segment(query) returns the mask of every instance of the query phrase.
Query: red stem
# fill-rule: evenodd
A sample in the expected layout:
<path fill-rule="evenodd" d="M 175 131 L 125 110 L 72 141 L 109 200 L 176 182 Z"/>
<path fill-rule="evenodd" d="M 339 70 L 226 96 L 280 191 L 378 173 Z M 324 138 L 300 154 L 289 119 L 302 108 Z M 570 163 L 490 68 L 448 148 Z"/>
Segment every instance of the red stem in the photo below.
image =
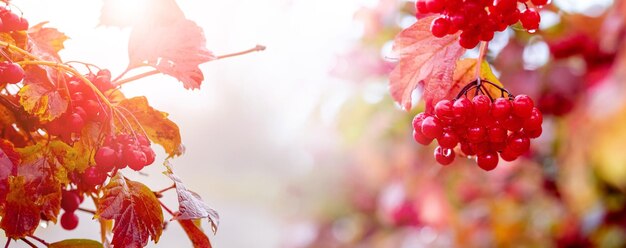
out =
<path fill-rule="evenodd" d="M 175 216 L 175 213 L 166 206 L 164 204 L 162 201 L 159 201 L 159 202 L 163 209 L 164 209 L 170 214 L 173 216 Z"/>
<path fill-rule="evenodd" d="M 12 240 L 12 239 L 9 238 L 6 243 L 5 246 L 5 248 L 8 248 Z"/>
<path fill-rule="evenodd" d="M 22 238 L 20 239 L 31 247 L 33 248 L 37 248 L 37 246 L 33 244 L 33 243 L 28 240 L 24 238 Z"/>
<path fill-rule="evenodd" d="M 31 235 L 27 236 L 41 243 L 47 247 L 49 246 L 49 243 L 48 243 L 44 240 L 40 238 L 33 235 Z"/>

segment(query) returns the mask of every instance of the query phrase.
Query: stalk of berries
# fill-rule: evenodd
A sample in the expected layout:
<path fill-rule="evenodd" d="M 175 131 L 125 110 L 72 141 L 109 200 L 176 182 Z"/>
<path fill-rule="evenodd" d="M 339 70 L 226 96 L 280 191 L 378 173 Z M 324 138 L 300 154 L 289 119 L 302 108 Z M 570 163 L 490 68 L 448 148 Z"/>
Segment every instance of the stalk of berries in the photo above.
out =
<path fill-rule="evenodd" d="M 477 80 L 465 86 L 453 101 L 447 100 L 441 100 L 435 105 L 434 113 L 420 113 L 413 118 L 414 138 L 419 144 L 428 145 L 436 138 L 439 146 L 434 150 L 434 156 L 437 162 L 443 165 L 450 165 L 454 160 L 457 153 L 455 149 L 458 145 L 461 153 L 466 156 L 475 156 L 478 166 L 487 171 L 495 169 L 500 159 L 507 161 L 513 161 L 528 151 L 530 147 L 530 140 L 539 137 L 543 131 L 541 126 L 543 119 L 541 111 L 535 107 L 531 98 L 525 95 L 515 96 L 505 89 L 489 81 Z M 488 88 L 495 88 L 500 90 L 501 94 L 499 98 L 493 98 Z M 472 92 L 474 96 L 470 99 Z"/>
<path fill-rule="evenodd" d="M 438 18 L 434 19 L 431 25 L 431 31 L 434 36 L 441 37 L 461 31 L 459 43 L 463 47 L 469 49 L 473 48 L 481 41 L 488 41 L 492 40 L 496 31 L 503 32 L 508 26 L 516 24 L 519 20 L 523 27 L 532 33 L 538 29 L 540 21 L 540 16 L 537 10 L 533 7 L 528 6 L 529 1 L 533 6 L 540 7 L 548 4 L 549 0 L 416 0 L 416 12 L 418 15 L 431 14 L 440 14 Z"/>
<path fill-rule="evenodd" d="M 78 192 L 78 190 L 71 190 L 67 191 L 65 189 L 62 193 L 61 208 L 65 211 L 61 217 L 61 227 L 67 230 L 71 230 L 75 229 L 78 225 L 79 219 L 75 212 L 84 199 L 83 195 Z"/>

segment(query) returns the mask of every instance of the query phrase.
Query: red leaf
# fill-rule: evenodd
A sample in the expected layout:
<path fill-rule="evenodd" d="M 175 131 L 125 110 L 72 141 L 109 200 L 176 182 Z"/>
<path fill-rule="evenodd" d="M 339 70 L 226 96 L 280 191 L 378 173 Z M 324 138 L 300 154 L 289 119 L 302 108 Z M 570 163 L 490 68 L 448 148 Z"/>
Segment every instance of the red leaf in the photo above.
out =
<path fill-rule="evenodd" d="M 208 237 L 207 236 L 198 225 L 195 224 L 193 220 L 177 220 L 190 239 L 192 243 L 195 248 L 211 248 L 212 246 Z"/>
<path fill-rule="evenodd" d="M 40 222 L 40 212 L 35 203 L 31 201 L 29 197 L 25 197 L 30 193 L 26 190 L 26 183 L 24 177 L 10 177 L 9 180 L 10 189 L 7 195 L 6 203 L 0 223 L 0 227 L 4 230 L 6 237 L 16 239 L 24 237 L 33 234 Z"/>
<path fill-rule="evenodd" d="M 95 217 L 108 220 L 114 220 L 113 235 L 112 243 L 114 247 L 142 247 L 146 246 L 150 237 L 156 244 L 163 230 L 163 216 L 160 204 L 153 192 L 147 187 L 141 183 L 125 179 L 119 172 L 103 189 L 103 196 L 99 202 L 97 208 L 97 212 Z"/>
<path fill-rule="evenodd" d="M 174 77 L 183 82 L 185 89 L 198 89 L 204 79 L 203 73 L 199 70 L 199 65 L 215 59 L 215 56 L 210 51 L 206 49 L 206 42 L 203 30 L 192 21 L 182 18 L 172 22 L 163 24 L 147 23 L 137 26 L 133 30 L 130 37 L 129 48 L 129 54 L 130 66 L 134 66 L 148 64 L 163 73 Z"/>
<path fill-rule="evenodd" d="M 216 232 L 219 224 L 219 214 L 202 201 L 201 197 L 196 193 L 187 189 L 186 188 L 179 177 L 174 174 L 168 161 L 165 164 L 167 171 L 163 173 L 174 181 L 178 196 L 179 206 L 179 210 L 177 214 L 173 219 L 178 220 L 193 219 L 208 218 L 214 233 Z"/>
<path fill-rule="evenodd" d="M 435 17 L 431 16 L 419 20 L 412 26 L 404 30 L 395 38 L 395 42 L 393 50 L 400 56 L 400 61 L 390 75 L 390 88 L 391 94 L 395 101 L 399 103 L 404 109 L 409 110 L 412 108 L 412 99 L 411 94 L 420 84 L 424 89 L 423 97 L 428 107 L 443 98 L 447 95 L 453 83 L 452 76 L 456 66 L 456 62 L 465 51 L 458 43 L 458 35 L 449 35 L 443 38 L 437 38 L 432 35 L 430 31 L 430 24 Z"/>
<path fill-rule="evenodd" d="M 1 213 L 6 200 L 6 198 L 9 188 L 9 183 L 8 181 L 9 177 L 13 172 L 15 168 L 19 163 L 20 159 L 13 146 L 10 142 L 2 139 L 0 139 L 0 213 Z"/>

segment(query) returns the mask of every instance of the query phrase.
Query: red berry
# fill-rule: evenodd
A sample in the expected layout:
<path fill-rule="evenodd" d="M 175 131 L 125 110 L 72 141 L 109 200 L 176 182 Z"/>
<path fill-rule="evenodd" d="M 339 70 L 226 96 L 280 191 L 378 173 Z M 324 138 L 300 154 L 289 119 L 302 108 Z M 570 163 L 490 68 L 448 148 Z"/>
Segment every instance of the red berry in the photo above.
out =
<path fill-rule="evenodd" d="M 103 146 L 98 149 L 94 157 L 96 164 L 102 173 L 103 172 L 108 172 L 112 171 L 115 167 L 116 159 L 117 161 L 118 156 L 115 150 L 110 147 L 106 146 Z"/>
<path fill-rule="evenodd" d="M 99 103 L 97 101 L 89 99 L 83 102 L 83 109 L 84 107 L 86 114 L 87 112 L 87 119 L 92 120 L 98 120 L 99 115 L 100 111 L 101 108 Z"/>
<path fill-rule="evenodd" d="M 528 151 L 530 147 L 530 139 L 523 133 L 517 132 L 519 133 L 515 133 L 511 134 L 507 140 L 507 145 L 510 149 L 512 153 L 513 152 L 517 154 L 522 154 Z"/>
<path fill-rule="evenodd" d="M 455 152 L 451 149 L 447 148 L 443 148 L 439 146 L 435 149 L 434 154 L 436 160 L 439 164 L 444 165 L 448 165 L 452 163 L 454 161 L 455 157 Z"/>
<path fill-rule="evenodd" d="M 4 11 L 0 17 L 1 21 L 2 19 L 3 27 L 3 32 L 17 31 L 20 27 L 20 17 L 14 13 L 10 11 Z"/>
<path fill-rule="evenodd" d="M 428 116 L 423 120 L 421 128 L 422 133 L 428 138 L 433 139 L 437 138 L 442 135 L 443 131 L 443 126 L 439 120 L 435 117 L 431 116 Z"/>
<path fill-rule="evenodd" d="M 150 142 L 148 138 L 144 135 L 137 135 L 136 138 L 137 136 L 137 141 L 139 144 L 140 145 L 145 146 L 149 146 L 150 144 Z"/>
<path fill-rule="evenodd" d="M 505 13 L 513 11 L 517 6 L 517 0 L 495 0 L 493 4 L 494 8 L 495 6 L 494 10 L 500 13 Z"/>
<path fill-rule="evenodd" d="M 540 137 L 542 133 L 542 129 L 541 127 L 538 129 L 528 130 L 524 130 L 524 132 L 527 136 L 528 138 L 532 138 L 532 139 Z"/>
<path fill-rule="evenodd" d="M 430 144 L 431 143 L 433 139 L 431 138 L 426 137 L 422 132 L 420 127 L 420 129 L 414 129 L 413 132 L 413 136 L 416 142 L 417 142 L 420 144 L 425 145 L 425 146 Z"/>
<path fill-rule="evenodd" d="M 444 148 L 455 148 L 459 141 L 457 135 L 452 132 L 444 132 L 441 136 L 437 138 L 439 146 L 443 147 Z"/>
<path fill-rule="evenodd" d="M 423 121 L 426 117 L 426 114 L 424 113 L 419 113 L 413 118 L 412 123 L 413 129 L 417 129 L 421 130 L 421 126 Z"/>
<path fill-rule="evenodd" d="M 497 126 L 495 126 L 488 129 L 488 133 L 489 141 L 493 143 L 505 142 L 507 138 L 507 130 Z"/>
<path fill-rule="evenodd" d="M 20 16 L 19 23 L 16 30 L 20 31 L 24 31 L 28 29 L 29 28 L 29 24 L 28 20 Z"/>
<path fill-rule="evenodd" d="M 445 1 L 437 0 L 425 0 L 426 6 L 429 11 L 433 13 L 439 13 L 443 11 L 445 7 Z"/>
<path fill-rule="evenodd" d="M 543 117 L 541 112 L 538 108 L 533 108 L 531 112 L 531 114 L 525 121 L 523 125 L 524 130 L 533 130 L 540 129 L 543 121 Z"/>
<path fill-rule="evenodd" d="M 425 14 L 429 13 L 428 6 L 427 8 L 426 0 L 417 0 L 416 3 L 416 13 L 419 14 Z"/>
<path fill-rule="evenodd" d="M 476 155 L 476 152 L 470 144 L 465 142 L 461 142 L 460 145 L 461 151 L 467 156 L 471 156 Z"/>
<path fill-rule="evenodd" d="M 522 128 L 523 122 L 524 121 L 520 118 L 513 115 L 509 115 L 506 119 L 501 122 L 503 127 L 510 131 L 514 132 L 518 131 Z"/>
<path fill-rule="evenodd" d="M 153 163 L 154 163 L 156 156 L 155 152 L 148 146 L 141 146 L 141 150 L 144 154 L 146 158 L 146 165 L 150 165 Z"/>
<path fill-rule="evenodd" d="M 25 73 L 23 69 L 20 65 L 6 61 L 2 61 L 4 62 L 0 62 L 0 79 L 3 82 L 10 84 L 15 84 L 20 82 L 24 79 Z"/>
<path fill-rule="evenodd" d="M 124 159 L 128 165 L 128 167 L 136 171 L 140 171 L 146 164 L 147 160 L 146 156 L 138 147 L 134 146 L 127 146 L 124 150 Z"/>
<path fill-rule="evenodd" d="M 500 154 L 500 156 L 504 161 L 511 162 L 517 159 L 519 155 L 518 155 L 510 150 L 510 149 L 505 148 Z"/>
<path fill-rule="evenodd" d="M 548 1 L 550 0 L 532 0 L 530 1 L 534 4 L 532 5 L 538 6 L 542 6 L 548 4 Z"/>
<path fill-rule="evenodd" d="M 484 127 L 478 126 L 473 126 L 467 129 L 467 139 L 471 142 L 476 143 L 484 140 L 486 132 Z"/>
<path fill-rule="evenodd" d="M 466 98 L 460 98 L 455 101 L 453 105 L 453 111 L 456 118 L 463 121 L 466 121 L 472 118 L 473 118 L 473 107 L 471 101 Z"/>
<path fill-rule="evenodd" d="M 65 210 L 67 212 L 73 212 L 78 208 L 80 204 L 80 200 L 76 192 L 70 191 L 62 191 L 62 195 L 61 208 Z"/>
<path fill-rule="evenodd" d="M 482 95 L 476 95 L 472 100 L 474 111 L 476 115 L 483 116 L 487 115 L 490 113 L 491 107 L 491 100 L 488 96 Z"/>
<path fill-rule="evenodd" d="M 90 186 L 94 186 L 103 184 L 106 180 L 107 176 L 107 174 L 101 172 L 94 166 L 92 166 L 87 168 L 84 172 L 82 176 L 83 182 Z"/>
<path fill-rule="evenodd" d="M 438 118 L 443 120 L 444 119 L 450 119 L 454 118 L 453 105 L 452 101 L 446 100 L 440 100 L 435 106 L 435 113 Z"/>
<path fill-rule="evenodd" d="M 496 168 L 498 163 L 499 157 L 498 159 L 498 154 L 494 152 L 485 152 L 487 153 L 480 154 L 477 156 L 476 161 L 479 167 L 484 170 L 486 171 L 490 171 Z"/>
<path fill-rule="evenodd" d="M 498 98 L 494 100 L 491 111 L 492 116 L 497 119 L 503 119 L 509 115 L 511 110 L 511 105 L 510 101 L 506 98 Z"/>
<path fill-rule="evenodd" d="M 459 41 L 459 44 L 464 48 L 468 49 L 472 49 L 477 46 L 480 41 L 478 35 L 472 32 L 463 31 L 461 34 Z"/>
<path fill-rule="evenodd" d="M 80 133 L 85 123 L 82 117 L 77 113 L 71 113 L 73 114 L 69 115 L 68 120 L 69 130 L 74 133 Z"/>
<path fill-rule="evenodd" d="M 432 34 L 436 37 L 440 38 L 446 36 L 451 25 L 450 21 L 443 17 L 439 17 L 432 21 L 430 29 Z"/>
<path fill-rule="evenodd" d="M 535 9 L 529 8 L 522 12 L 520 17 L 520 21 L 521 21 L 523 27 L 529 31 L 533 31 L 538 29 L 539 27 L 540 19 L 541 19 L 539 14 Z"/>
<path fill-rule="evenodd" d="M 77 215 L 73 212 L 68 212 L 66 211 L 61 217 L 61 224 L 62 228 L 67 230 L 71 230 L 75 229 L 78 225 L 79 220 Z"/>
<path fill-rule="evenodd" d="M 523 118 L 527 118 L 530 116 L 534 106 L 534 104 L 532 100 L 529 96 L 525 95 L 520 95 L 516 96 L 512 103 L 512 107 L 513 113 L 519 117 Z"/>

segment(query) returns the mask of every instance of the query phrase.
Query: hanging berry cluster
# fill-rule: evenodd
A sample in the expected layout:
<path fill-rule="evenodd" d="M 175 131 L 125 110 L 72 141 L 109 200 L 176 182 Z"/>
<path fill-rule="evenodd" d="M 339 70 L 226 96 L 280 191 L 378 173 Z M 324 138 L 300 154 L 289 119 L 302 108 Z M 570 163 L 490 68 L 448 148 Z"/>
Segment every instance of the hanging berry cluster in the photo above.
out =
<path fill-rule="evenodd" d="M 60 117 L 46 124 L 46 129 L 48 133 L 59 137 L 65 142 L 69 144 L 78 138 L 84 126 L 89 122 L 96 122 L 103 123 L 109 118 L 108 113 L 104 112 L 99 99 L 95 92 L 82 82 L 82 80 L 76 77 L 71 77 L 67 83 L 67 90 L 71 97 L 71 102 L 67 112 Z M 97 74 L 91 72 L 84 77 L 90 81 L 102 92 L 114 88 L 111 82 L 111 74 L 109 70 L 104 69 L 98 71 Z"/>
<path fill-rule="evenodd" d="M 540 16 L 537 10 L 533 7 L 529 7 L 527 2 L 531 2 L 533 6 L 541 7 L 548 4 L 549 0 L 450 0 L 416 0 L 416 12 L 418 15 L 431 14 L 441 14 L 438 18 L 434 19 L 431 25 L 431 31 L 434 36 L 441 37 L 461 31 L 459 43 L 463 47 L 469 49 L 473 48 L 481 41 L 488 41 L 492 40 L 496 31 L 502 32 L 509 26 L 521 22 L 522 26 L 530 32 L 534 32 L 539 28 Z M 523 6 L 521 11 L 519 5 Z"/>
<path fill-rule="evenodd" d="M 76 190 L 64 190 L 62 193 L 61 208 L 65 211 L 61 217 L 61 227 L 67 230 L 71 230 L 75 229 L 78 225 L 79 219 L 75 212 L 79 207 L 79 205 L 84 201 L 84 196 Z"/>
<path fill-rule="evenodd" d="M 507 161 L 513 161 L 528 151 L 530 147 L 530 139 L 541 136 L 543 119 L 541 111 L 536 108 L 531 98 L 525 95 L 512 96 L 506 89 L 487 81 L 474 81 L 463 88 L 454 101 L 442 100 L 437 103 L 434 109 L 434 113 L 420 113 L 413 118 L 414 138 L 419 144 L 428 145 L 436 138 L 439 146 L 434 150 L 434 156 L 437 162 L 443 165 L 448 165 L 453 162 L 456 156 L 455 148 L 459 145 L 461 153 L 465 156 L 475 156 L 478 166 L 487 171 L 495 169 L 500 159 Z M 501 97 L 493 99 L 488 88 L 495 88 L 501 90 Z M 475 96 L 470 100 L 469 96 L 472 92 Z"/>

